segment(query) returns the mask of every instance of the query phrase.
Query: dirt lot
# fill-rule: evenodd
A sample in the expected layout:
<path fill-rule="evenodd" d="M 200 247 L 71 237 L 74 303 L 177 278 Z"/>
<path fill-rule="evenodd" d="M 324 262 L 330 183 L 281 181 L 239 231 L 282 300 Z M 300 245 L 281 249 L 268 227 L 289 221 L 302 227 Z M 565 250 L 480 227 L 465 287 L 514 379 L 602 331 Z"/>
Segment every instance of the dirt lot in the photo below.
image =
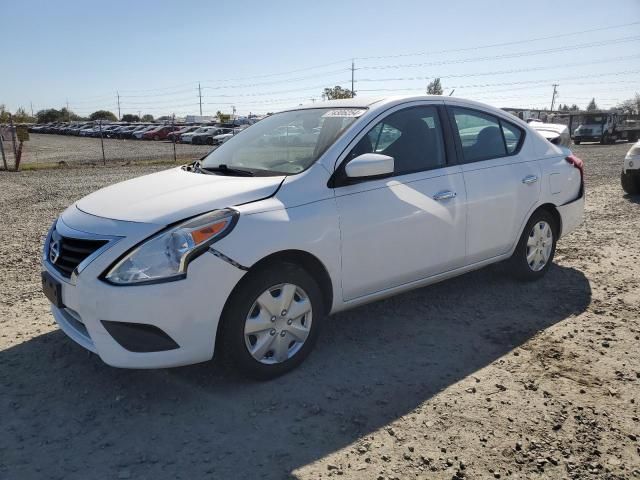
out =
<path fill-rule="evenodd" d="M 24 143 L 23 153 L 21 162 L 23 166 L 39 165 L 63 162 L 69 165 L 82 163 L 103 164 L 103 160 L 101 143 L 99 138 L 80 137 L 48 134 L 30 134 L 30 140 Z M 104 149 L 106 163 L 131 162 L 143 160 L 173 160 L 173 143 L 166 141 L 153 141 L 110 139 L 104 139 Z M 212 147 L 204 145 L 176 144 L 176 157 L 180 160 L 198 159 L 209 151 Z M 10 141 L 5 141 L 4 144 L 10 168 L 14 165 L 12 146 Z"/>
<path fill-rule="evenodd" d="M 588 202 L 584 226 L 559 242 L 556 263 L 541 282 L 524 285 L 511 280 L 500 265 L 334 316 L 329 321 L 315 352 L 299 370 L 267 384 L 243 381 L 220 370 L 214 363 L 170 370 L 134 371 L 112 369 L 65 337 L 55 326 L 39 286 L 39 254 L 42 238 L 55 216 L 74 200 L 99 187 L 161 167 L 103 167 L 0 174 L 0 452 L 0 479 L 214 478 L 219 479 L 300 478 L 410 479 L 513 478 L 621 479 L 640 478 L 640 199 L 624 196 L 619 184 L 620 162 L 629 145 L 612 146 L 584 145 L 574 148 L 587 164 Z"/>

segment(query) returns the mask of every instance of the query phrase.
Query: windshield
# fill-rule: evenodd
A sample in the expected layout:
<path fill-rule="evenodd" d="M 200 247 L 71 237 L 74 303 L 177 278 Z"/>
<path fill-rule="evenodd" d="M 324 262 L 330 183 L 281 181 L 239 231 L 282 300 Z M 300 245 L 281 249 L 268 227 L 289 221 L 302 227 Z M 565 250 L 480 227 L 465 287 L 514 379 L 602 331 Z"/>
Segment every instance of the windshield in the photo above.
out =
<path fill-rule="evenodd" d="M 365 109 L 327 108 L 298 110 L 279 113 L 266 118 L 237 134 L 208 155 L 203 161 L 204 168 L 215 168 L 223 164 L 228 167 L 281 174 L 295 174 L 303 171 L 312 165 L 358 117 L 364 113 Z"/>
<path fill-rule="evenodd" d="M 600 115 L 596 116 L 586 116 L 584 120 L 584 124 L 599 124 L 604 123 L 605 119 L 605 117 Z"/>

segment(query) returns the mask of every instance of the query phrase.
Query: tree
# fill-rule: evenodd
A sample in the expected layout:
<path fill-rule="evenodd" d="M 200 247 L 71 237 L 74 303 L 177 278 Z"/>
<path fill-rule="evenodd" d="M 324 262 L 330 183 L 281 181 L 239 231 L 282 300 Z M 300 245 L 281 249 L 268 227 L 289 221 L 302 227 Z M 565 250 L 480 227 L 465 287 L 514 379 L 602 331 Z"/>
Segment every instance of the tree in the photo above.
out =
<path fill-rule="evenodd" d="M 153 115 L 149 114 L 146 114 L 141 117 L 141 121 L 146 122 L 153 122 L 154 120 L 154 119 Z"/>
<path fill-rule="evenodd" d="M 579 111 L 580 109 L 577 104 L 573 104 L 571 105 L 573 106 L 569 107 L 569 111 Z"/>
<path fill-rule="evenodd" d="M 100 120 L 117 121 L 117 118 L 112 112 L 104 110 L 99 110 L 94 112 L 89 116 L 90 121 L 91 120 Z"/>
<path fill-rule="evenodd" d="M 225 114 L 220 111 L 217 111 L 216 115 L 220 123 L 226 123 L 230 121 L 231 119 L 231 115 L 229 114 Z"/>
<path fill-rule="evenodd" d="M 343 88 L 340 86 L 336 86 L 332 88 L 325 88 L 321 98 L 328 100 L 341 99 L 351 98 L 355 97 L 355 92 L 348 89 Z"/>
<path fill-rule="evenodd" d="M 138 122 L 140 121 L 140 117 L 138 115 L 130 114 L 124 114 L 121 120 L 124 122 Z"/>
<path fill-rule="evenodd" d="M 586 109 L 588 111 L 594 111 L 598 110 L 598 108 L 594 98 L 592 98 L 592 99 L 589 103 Z"/>
<path fill-rule="evenodd" d="M 19 123 L 31 123 L 35 122 L 35 118 L 29 115 L 24 109 L 25 108 L 18 108 L 14 114 L 13 117 L 14 122 Z"/>
<path fill-rule="evenodd" d="M 426 93 L 429 95 L 442 95 L 443 93 L 443 89 L 441 83 L 440 78 L 436 78 L 428 84 Z"/>
<path fill-rule="evenodd" d="M 640 94 L 636 93 L 634 97 L 626 100 L 619 104 L 618 107 L 623 113 L 632 114 L 640 114 Z"/>
<path fill-rule="evenodd" d="M 9 123 L 10 115 L 10 114 L 6 109 L 5 105 L 4 104 L 0 104 L 0 124 L 5 123 Z"/>

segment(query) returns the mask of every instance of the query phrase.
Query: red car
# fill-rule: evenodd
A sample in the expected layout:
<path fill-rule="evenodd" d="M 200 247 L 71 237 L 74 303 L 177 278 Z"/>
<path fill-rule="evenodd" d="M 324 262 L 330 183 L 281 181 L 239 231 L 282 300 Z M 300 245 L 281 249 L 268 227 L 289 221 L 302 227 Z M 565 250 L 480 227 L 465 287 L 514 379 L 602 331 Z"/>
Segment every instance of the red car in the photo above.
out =
<path fill-rule="evenodd" d="M 159 126 L 156 128 L 144 133 L 142 138 L 145 140 L 162 140 L 166 139 L 169 134 L 174 131 L 179 129 L 180 127 L 176 126 L 172 126 L 168 125 L 169 126 Z"/>

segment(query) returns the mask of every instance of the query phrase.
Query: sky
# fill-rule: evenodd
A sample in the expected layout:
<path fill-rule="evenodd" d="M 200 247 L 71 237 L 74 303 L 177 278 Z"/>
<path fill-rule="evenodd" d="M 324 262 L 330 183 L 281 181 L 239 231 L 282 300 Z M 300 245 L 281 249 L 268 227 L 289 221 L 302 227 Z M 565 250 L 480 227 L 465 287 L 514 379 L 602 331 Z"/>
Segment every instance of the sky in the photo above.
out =
<path fill-rule="evenodd" d="M 482 101 L 500 107 L 549 108 L 554 84 L 558 84 L 556 103 L 578 104 L 583 109 L 594 96 L 599 107 L 610 108 L 640 91 L 640 0 L 618 0 L 603 9 L 606 2 L 589 0 L 537 1 L 458 0 L 438 1 L 414 0 L 226 1 L 111 0 L 107 2 L 16 0 L 0 0 L 0 29 L 3 40 L 0 50 L 0 102 L 12 111 L 19 107 L 36 110 L 66 106 L 82 116 L 102 108 L 118 113 L 116 96 L 120 94 L 120 113 L 185 114 L 199 114 L 198 82 L 201 86 L 203 115 L 211 115 L 217 112 L 262 113 L 320 100 L 323 88 L 339 85 L 350 89 L 352 60 L 354 65 L 354 87 L 358 96 L 423 94 L 429 80 L 440 76 L 446 94 Z"/>

